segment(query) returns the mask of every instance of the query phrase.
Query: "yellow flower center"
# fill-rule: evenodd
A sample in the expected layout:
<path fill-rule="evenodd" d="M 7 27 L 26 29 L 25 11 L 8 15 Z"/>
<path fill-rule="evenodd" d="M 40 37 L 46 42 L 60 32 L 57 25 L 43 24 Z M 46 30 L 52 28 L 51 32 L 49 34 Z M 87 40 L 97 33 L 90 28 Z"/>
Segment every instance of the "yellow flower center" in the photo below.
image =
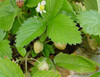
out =
<path fill-rule="evenodd" d="M 41 12 L 42 11 L 44 10 L 44 6 L 42 4 L 40 7 Z"/>

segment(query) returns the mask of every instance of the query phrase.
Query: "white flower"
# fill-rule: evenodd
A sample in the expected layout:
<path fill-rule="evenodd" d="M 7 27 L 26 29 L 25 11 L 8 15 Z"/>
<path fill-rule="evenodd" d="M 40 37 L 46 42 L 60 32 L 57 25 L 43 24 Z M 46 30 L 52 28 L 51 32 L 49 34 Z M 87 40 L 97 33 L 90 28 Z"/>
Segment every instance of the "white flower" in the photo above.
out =
<path fill-rule="evenodd" d="M 38 6 L 36 9 L 36 11 L 41 13 L 42 15 L 42 12 L 46 13 L 45 9 L 44 11 L 45 7 L 46 1 L 44 0 L 42 2 L 41 0 L 41 4 L 39 1 Z"/>

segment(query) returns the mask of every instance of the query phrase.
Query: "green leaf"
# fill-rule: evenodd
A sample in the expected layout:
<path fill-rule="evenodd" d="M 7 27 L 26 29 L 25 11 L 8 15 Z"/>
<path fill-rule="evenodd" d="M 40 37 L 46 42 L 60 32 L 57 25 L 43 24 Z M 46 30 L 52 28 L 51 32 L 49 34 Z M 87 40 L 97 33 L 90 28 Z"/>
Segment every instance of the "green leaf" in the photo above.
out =
<path fill-rule="evenodd" d="M 78 18 L 80 25 L 83 29 L 83 31 L 89 34 L 98 35 L 100 36 L 100 13 L 99 15 L 96 11 L 90 10 L 92 11 L 81 12 L 83 13 L 79 14 L 77 18 Z"/>
<path fill-rule="evenodd" d="M 54 60 L 55 64 L 61 67 L 71 70 L 81 73 L 85 73 L 86 71 L 86 73 L 91 72 L 95 72 L 96 70 L 96 64 L 94 64 L 94 62 L 84 57 L 83 57 L 76 55 L 71 55 L 60 53 L 54 58 Z"/>
<path fill-rule="evenodd" d="M 44 48 L 42 52 L 42 53 L 45 57 L 49 57 L 50 54 L 48 49 L 44 46 Z"/>
<path fill-rule="evenodd" d="M 5 38 L 6 32 L 4 32 L 4 31 L 0 29 L 0 41 L 3 40 L 4 36 Z"/>
<path fill-rule="evenodd" d="M 75 13 L 72 7 L 68 1 L 66 0 L 64 0 L 63 3 L 63 5 L 60 11 L 63 13 L 63 12 L 67 14 L 65 15 L 72 16 L 70 17 L 74 18 L 76 14 Z"/>
<path fill-rule="evenodd" d="M 98 9 L 97 0 L 84 0 L 84 4 L 87 10 L 94 10 L 98 11 Z"/>
<path fill-rule="evenodd" d="M 6 31 L 9 31 L 11 28 L 13 24 L 15 18 L 17 14 L 17 10 L 9 3 L 11 2 L 6 2 L 1 6 L 0 7 L 0 28 Z M 6 1 L 7 0 L 5 0 L 5 1 Z"/>
<path fill-rule="evenodd" d="M 39 71 L 35 73 L 32 77 L 61 77 L 61 74 L 60 76 L 59 72 L 51 70 L 49 71 L 43 70 L 45 71 Z"/>
<path fill-rule="evenodd" d="M 19 29 L 19 28 L 21 25 L 18 20 L 18 18 L 16 18 L 13 24 L 13 26 L 11 30 L 11 31 L 12 34 L 16 34 Z"/>
<path fill-rule="evenodd" d="M 44 48 L 42 52 L 45 57 L 49 57 L 51 55 L 49 54 L 54 54 L 55 52 L 52 46 L 48 44 L 44 44 Z"/>
<path fill-rule="evenodd" d="M 54 49 L 51 45 L 47 44 L 45 44 L 44 47 L 48 49 L 50 54 L 54 54 L 55 53 Z"/>
<path fill-rule="evenodd" d="M 47 35 L 48 33 L 49 39 L 50 37 L 52 41 L 59 43 L 63 43 L 68 44 L 66 43 L 73 44 L 80 43 L 81 41 L 81 36 L 79 30 L 78 32 L 78 27 L 74 26 L 76 25 L 73 21 L 73 20 L 69 18 L 71 17 L 61 14 L 59 14 L 58 16 L 53 19 L 49 22 L 47 30 Z"/>
<path fill-rule="evenodd" d="M 43 18 L 47 21 L 51 19 L 57 15 L 62 6 L 63 2 L 63 0 L 45 0 L 46 2 L 45 9 L 46 11 L 47 12 L 42 14 Z"/>
<path fill-rule="evenodd" d="M 24 77 L 24 75 L 21 69 L 13 62 L 6 58 L 7 59 L 1 59 L 0 57 L 0 76 L 3 77 Z"/>
<path fill-rule="evenodd" d="M 27 0 L 26 2 L 26 6 L 30 8 L 32 8 L 38 6 L 38 3 L 42 1 L 43 0 Z"/>
<path fill-rule="evenodd" d="M 38 68 L 37 67 L 33 67 L 32 69 L 31 76 L 33 76 L 38 70 Z"/>
<path fill-rule="evenodd" d="M 25 48 L 21 47 L 17 47 L 18 52 L 24 57 L 26 53 L 26 52 Z"/>
<path fill-rule="evenodd" d="M 5 57 L 3 56 L 6 56 L 10 58 L 11 60 L 12 58 L 12 51 L 9 44 L 9 41 L 5 40 L 1 40 L 3 41 L 0 41 L 0 57 L 3 58 Z"/>
<path fill-rule="evenodd" d="M 14 8 L 17 8 L 16 0 L 10 0 L 10 2 Z"/>
<path fill-rule="evenodd" d="M 90 76 L 91 77 L 100 77 L 100 72 L 96 72 L 96 73 Z"/>
<path fill-rule="evenodd" d="M 31 53 L 32 57 L 35 57 L 39 54 L 36 54 L 32 49 Z"/>
<path fill-rule="evenodd" d="M 32 17 L 30 18 L 23 23 L 21 27 L 20 27 L 16 37 L 17 38 L 16 41 L 16 46 L 18 47 L 22 47 L 26 45 L 36 38 L 37 37 L 41 35 L 45 30 L 46 29 L 46 25 L 45 24 L 41 18 L 33 17 L 35 18 Z"/>

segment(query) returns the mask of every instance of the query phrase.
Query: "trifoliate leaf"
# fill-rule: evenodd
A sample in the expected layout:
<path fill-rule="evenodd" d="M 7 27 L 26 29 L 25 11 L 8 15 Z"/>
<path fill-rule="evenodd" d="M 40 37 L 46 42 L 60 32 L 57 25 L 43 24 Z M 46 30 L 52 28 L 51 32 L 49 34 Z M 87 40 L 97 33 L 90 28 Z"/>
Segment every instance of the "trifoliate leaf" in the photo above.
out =
<path fill-rule="evenodd" d="M 6 31 L 9 31 L 11 28 L 13 24 L 15 18 L 17 14 L 17 12 L 15 8 L 9 3 L 11 2 L 3 2 L 5 3 L 1 5 L 0 8 L 0 28 Z M 5 0 L 5 1 L 6 1 L 7 0 Z"/>
<path fill-rule="evenodd" d="M 96 70 L 96 64 L 92 61 L 84 57 L 83 57 L 76 55 L 71 55 L 60 53 L 54 58 L 54 60 L 55 64 L 66 69 L 72 70 L 77 72 L 82 73 L 95 72 Z"/>
<path fill-rule="evenodd" d="M 5 57 L 3 56 L 6 56 L 10 58 L 11 60 L 12 58 L 12 51 L 9 44 L 9 41 L 5 40 L 1 40 L 3 41 L 0 41 L 0 57 L 3 58 Z"/>
<path fill-rule="evenodd" d="M 84 0 L 84 4 L 87 10 L 96 10 L 97 11 L 98 10 L 97 1 L 98 0 Z"/>
<path fill-rule="evenodd" d="M 26 2 L 26 6 L 30 8 L 35 7 L 39 4 L 38 3 L 42 1 L 43 0 L 27 0 Z"/>
<path fill-rule="evenodd" d="M 3 40 L 4 36 L 5 38 L 6 32 L 4 32 L 4 31 L 0 29 L 0 41 Z"/>
<path fill-rule="evenodd" d="M 43 10 L 47 10 L 45 11 L 47 12 L 42 14 L 43 18 L 47 21 L 51 19 L 57 15 L 62 6 L 63 2 L 63 0 L 45 0 L 46 2 L 45 9 Z"/>
<path fill-rule="evenodd" d="M 24 77 L 24 75 L 21 69 L 13 62 L 8 59 L 7 58 L 3 59 L 0 58 L 0 76 L 3 77 Z"/>
<path fill-rule="evenodd" d="M 32 17 L 30 18 L 23 23 L 21 27 L 20 27 L 16 37 L 16 45 L 17 47 L 21 47 L 26 45 L 36 38 L 37 37 L 39 36 L 45 31 L 46 27 L 46 26 L 41 18 L 33 17 L 35 18 Z"/>
<path fill-rule="evenodd" d="M 61 77 L 61 74 L 60 76 L 59 72 L 51 70 L 48 71 L 44 70 L 45 71 L 39 71 L 32 75 L 34 76 L 31 77 Z"/>
<path fill-rule="evenodd" d="M 81 12 L 83 13 L 79 14 L 77 18 L 78 18 L 80 25 L 83 29 L 83 31 L 89 34 L 98 35 L 100 35 L 100 13 L 99 15 L 96 11 L 90 10 L 92 11 Z"/>
<path fill-rule="evenodd" d="M 79 30 L 78 32 L 78 27 L 74 26 L 76 25 L 73 21 L 73 20 L 69 18 L 71 17 L 61 14 L 59 14 L 58 16 L 53 19 L 49 22 L 47 30 L 47 35 L 48 33 L 49 38 L 51 38 L 51 40 L 57 43 L 63 43 L 68 44 L 66 43 L 73 44 L 80 43 L 81 41 L 81 36 Z"/>

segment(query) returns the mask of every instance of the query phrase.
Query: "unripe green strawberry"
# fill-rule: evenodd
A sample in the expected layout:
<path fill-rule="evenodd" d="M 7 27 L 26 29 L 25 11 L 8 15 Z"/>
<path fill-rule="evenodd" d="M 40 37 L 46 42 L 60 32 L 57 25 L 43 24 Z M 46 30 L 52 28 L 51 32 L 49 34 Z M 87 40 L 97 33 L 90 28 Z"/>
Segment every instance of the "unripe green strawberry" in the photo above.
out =
<path fill-rule="evenodd" d="M 35 53 L 40 53 L 43 49 L 43 43 L 39 42 L 41 41 L 37 41 L 34 43 L 34 47 L 33 45 Z"/>
<path fill-rule="evenodd" d="M 45 61 L 43 61 L 39 63 L 38 68 L 40 70 L 49 70 L 49 67 L 47 62 Z"/>
<path fill-rule="evenodd" d="M 54 42 L 55 47 L 60 50 L 64 50 L 66 47 L 66 45 L 64 44 L 56 43 Z"/>

